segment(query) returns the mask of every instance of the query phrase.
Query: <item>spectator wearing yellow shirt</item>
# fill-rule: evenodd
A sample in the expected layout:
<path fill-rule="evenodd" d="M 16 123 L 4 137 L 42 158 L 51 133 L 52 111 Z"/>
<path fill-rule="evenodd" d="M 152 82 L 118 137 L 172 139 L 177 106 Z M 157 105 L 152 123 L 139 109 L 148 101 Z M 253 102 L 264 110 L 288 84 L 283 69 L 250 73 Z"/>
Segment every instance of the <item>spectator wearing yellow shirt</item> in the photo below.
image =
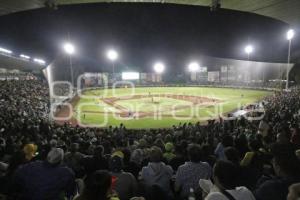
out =
<path fill-rule="evenodd" d="M 169 142 L 165 144 L 165 148 L 166 152 L 163 154 L 163 157 L 168 161 L 166 162 L 170 162 L 170 160 L 171 160 L 175 157 L 177 156 L 172 152 L 174 151 L 174 147 L 173 143 Z"/>

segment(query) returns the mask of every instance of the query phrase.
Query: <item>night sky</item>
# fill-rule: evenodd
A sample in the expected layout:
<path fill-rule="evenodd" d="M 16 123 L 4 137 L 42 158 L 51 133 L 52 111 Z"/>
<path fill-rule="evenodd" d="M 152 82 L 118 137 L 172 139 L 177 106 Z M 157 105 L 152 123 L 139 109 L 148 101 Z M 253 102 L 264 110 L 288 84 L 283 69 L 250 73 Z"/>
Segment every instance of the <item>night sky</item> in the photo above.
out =
<path fill-rule="evenodd" d="M 22 53 L 37 57 L 41 57 L 50 62 L 63 54 L 61 44 L 68 39 L 68 33 L 72 42 L 76 45 L 77 51 L 74 57 L 90 71 L 106 70 L 111 66 L 105 57 L 105 50 L 112 47 L 119 51 L 120 59 L 117 65 L 119 70 L 130 69 L 140 69 L 144 71 L 151 71 L 153 62 L 159 60 L 165 62 L 167 66 L 172 66 L 172 70 L 182 70 L 190 60 L 197 60 L 198 56 L 205 55 L 238 59 L 247 59 L 243 49 L 248 42 L 255 46 L 255 51 L 251 58 L 257 61 L 286 62 L 287 56 L 287 42 L 284 35 L 289 26 L 282 22 L 269 18 L 252 14 L 227 10 L 223 10 L 213 13 L 206 7 L 164 4 L 112 3 L 101 3 L 99 4 L 89 4 L 66 6 L 60 6 L 57 10 L 41 9 L 23 12 L 0 17 L 0 46 L 10 49 L 17 53 Z M 300 49 L 298 37 L 298 46 L 293 45 L 293 53 Z"/>

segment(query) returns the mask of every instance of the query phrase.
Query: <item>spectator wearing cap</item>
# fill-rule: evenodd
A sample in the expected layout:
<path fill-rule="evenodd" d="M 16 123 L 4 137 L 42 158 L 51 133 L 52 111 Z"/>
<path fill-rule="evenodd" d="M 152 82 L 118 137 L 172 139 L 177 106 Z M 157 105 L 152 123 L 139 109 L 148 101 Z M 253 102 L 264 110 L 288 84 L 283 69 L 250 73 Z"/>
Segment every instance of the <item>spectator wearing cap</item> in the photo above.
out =
<path fill-rule="evenodd" d="M 46 161 L 37 161 L 26 164 L 22 166 L 17 170 L 13 181 L 13 185 L 15 189 L 15 195 L 19 197 L 18 199 L 25 200 L 39 200 L 43 199 L 52 200 L 57 200 L 65 198 L 63 197 L 71 198 L 75 191 L 75 184 L 74 175 L 73 171 L 69 168 L 61 165 L 64 157 L 64 153 L 62 149 L 58 148 L 54 148 L 48 153 Z"/>
<path fill-rule="evenodd" d="M 112 175 L 116 180 L 114 187 L 115 191 L 117 192 L 120 199 L 123 200 L 129 200 L 130 198 L 135 196 L 137 189 L 137 182 L 135 178 L 131 173 L 125 172 L 122 170 L 123 166 L 123 162 L 124 154 L 120 151 L 116 151 L 112 156 L 109 163 L 110 169 Z"/>
<path fill-rule="evenodd" d="M 162 162 L 163 157 L 161 149 L 155 146 L 150 149 L 149 155 L 150 157 L 150 161 L 147 166 L 143 167 L 141 173 L 141 179 L 144 185 L 145 185 L 146 193 L 151 193 L 153 186 L 158 190 L 165 194 L 166 199 L 172 198 L 172 191 L 170 185 L 170 181 L 172 177 L 173 171 L 171 167 Z"/>
<path fill-rule="evenodd" d="M 176 155 L 172 152 L 174 151 L 174 147 L 173 143 L 169 142 L 165 144 L 165 148 L 166 152 L 163 154 L 164 160 L 165 158 L 168 163 L 172 160 L 172 159 L 176 157 Z"/>
<path fill-rule="evenodd" d="M 188 147 L 188 153 L 190 161 L 184 164 L 179 167 L 176 174 L 175 191 L 179 193 L 182 198 L 187 198 L 189 194 L 190 188 L 193 188 L 196 194 L 199 195 L 200 193 L 200 188 L 198 183 L 200 179 L 210 179 L 212 174 L 212 170 L 208 163 L 204 162 L 201 162 L 201 149 L 200 145 L 193 144 Z"/>
<path fill-rule="evenodd" d="M 273 156 L 272 163 L 275 174 L 276 175 L 269 178 L 263 177 L 258 183 L 257 189 L 254 192 L 255 196 L 257 200 L 281 200 L 286 198 L 288 194 L 288 190 L 289 186 L 295 183 L 300 182 L 300 174 L 299 170 L 300 168 L 300 164 L 298 158 L 296 157 L 295 150 L 292 145 L 284 144 L 279 144 L 277 143 L 271 146 L 271 152 Z"/>

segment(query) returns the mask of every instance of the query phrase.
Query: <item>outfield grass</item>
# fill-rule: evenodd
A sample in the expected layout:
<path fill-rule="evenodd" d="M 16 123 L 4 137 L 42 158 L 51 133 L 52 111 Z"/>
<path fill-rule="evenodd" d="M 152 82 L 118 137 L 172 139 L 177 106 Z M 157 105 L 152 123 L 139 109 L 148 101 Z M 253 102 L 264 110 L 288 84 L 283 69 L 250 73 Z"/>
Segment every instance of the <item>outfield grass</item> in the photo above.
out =
<path fill-rule="evenodd" d="M 83 93 L 86 97 L 81 97 L 75 108 L 77 114 L 73 116 L 84 125 L 100 126 L 102 127 L 111 125 L 115 126 L 122 123 L 128 128 L 160 128 L 169 127 L 180 122 L 196 122 L 218 117 L 221 113 L 227 113 L 235 110 L 244 105 L 256 102 L 268 95 L 273 93 L 268 91 L 223 88 L 197 87 L 155 87 L 145 88 L 143 87 L 134 89 L 126 88 L 102 90 L 90 90 Z M 189 101 L 175 99 L 163 97 L 159 98 L 154 96 L 154 103 L 151 98 L 134 99 L 120 100 L 116 101 L 117 104 L 133 112 L 155 112 L 159 111 L 163 116 L 157 118 L 157 116 L 145 117 L 139 119 L 135 119 L 132 117 L 121 117 L 117 114 L 120 110 L 102 101 L 102 98 L 121 97 L 130 96 L 131 94 L 138 95 L 143 95 L 147 96 L 150 93 L 154 95 L 161 94 L 191 95 L 212 98 L 221 101 L 215 105 L 207 105 L 195 106 Z M 174 106 L 190 106 L 183 109 L 173 110 Z M 177 115 L 176 119 L 173 115 Z"/>

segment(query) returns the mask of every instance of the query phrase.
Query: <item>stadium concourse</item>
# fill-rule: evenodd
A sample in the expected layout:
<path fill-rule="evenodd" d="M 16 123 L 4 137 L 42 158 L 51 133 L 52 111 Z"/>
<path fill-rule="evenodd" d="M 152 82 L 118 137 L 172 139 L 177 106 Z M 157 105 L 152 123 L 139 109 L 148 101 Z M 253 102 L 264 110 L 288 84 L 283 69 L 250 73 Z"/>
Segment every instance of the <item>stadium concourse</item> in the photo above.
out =
<path fill-rule="evenodd" d="M 19 199 L 46 200 L 71 199 L 79 200 L 128 199 L 202 199 L 211 200 L 215 199 L 268 200 L 296 200 L 300 181 L 299 162 L 300 135 L 299 128 L 300 91 L 295 88 L 288 92 L 276 92 L 262 100 L 266 114 L 262 120 L 248 120 L 244 117 L 227 119 L 209 120 L 206 125 L 184 123 L 165 129 L 135 130 L 126 129 L 123 125 L 100 129 L 75 127 L 67 124 L 59 125 L 49 121 L 49 91 L 46 81 L 41 78 L 36 78 L 30 74 L 28 78 L 20 78 L 16 80 L 2 80 L 0 86 L 0 157 L 1 163 L 0 192 L 3 199 Z"/>

